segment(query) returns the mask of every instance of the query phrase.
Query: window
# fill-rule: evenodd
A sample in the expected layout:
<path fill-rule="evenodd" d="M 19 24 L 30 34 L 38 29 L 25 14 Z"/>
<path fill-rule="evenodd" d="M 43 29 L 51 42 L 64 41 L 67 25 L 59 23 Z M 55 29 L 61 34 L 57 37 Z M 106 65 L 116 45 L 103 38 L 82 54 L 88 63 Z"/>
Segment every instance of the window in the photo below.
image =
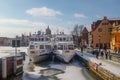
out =
<path fill-rule="evenodd" d="M 30 49 L 34 49 L 34 45 L 30 45 Z"/>
<path fill-rule="evenodd" d="M 54 50 L 57 50 L 57 45 L 55 45 L 54 48 Z"/>
<path fill-rule="evenodd" d="M 63 50 L 63 45 L 59 45 L 58 48 L 59 50 Z"/>
<path fill-rule="evenodd" d="M 96 47 L 98 47 L 98 44 L 96 44 Z"/>
<path fill-rule="evenodd" d="M 41 41 L 44 41 L 44 38 L 41 38 Z"/>
<path fill-rule="evenodd" d="M 112 28 L 108 28 L 108 32 L 112 32 Z"/>
<path fill-rule="evenodd" d="M 40 45 L 39 49 L 40 47 L 40 49 L 44 49 L 44 45 Z"/>
<path fill-rule="evenodd" d="M 59 38 L 60 41 L 62 41 L 62 38 Z"/>
<path fill-rule="evenodd" d="M 34 41 L 34 38 L 31 38 L 31 41 Z"/>
<path fill-rule="evenodd" d="M 35 41 L 37 41 L 37 38 L 35 38 Z"/>
<path fill-rule="evenodd" d="M 107 23 L 102 23 L 102 25 L 108 25 L 110 23 L 105 22 Z"/>
<path fill-rule="evenodd" d="M 102 28 L 100 28 L 99 27 L 98 32 L 102 32 Z"/>
<path fill-rule="evenodd" d="M 70 50 L 73 50 L 74 48 L 74 46 L 72 45 L 68 45 L 68 49 Z"/>
<path fill-rule="evenodd" d="M 63 41 L 67 40 L 65 39 L 67 38 L 63 38 Z"/>
<path fill-rule="evenodd" d="M 51 46 L 49 45 L 45 45 L 46 50 L 47 49 L 51 49 Z"/>

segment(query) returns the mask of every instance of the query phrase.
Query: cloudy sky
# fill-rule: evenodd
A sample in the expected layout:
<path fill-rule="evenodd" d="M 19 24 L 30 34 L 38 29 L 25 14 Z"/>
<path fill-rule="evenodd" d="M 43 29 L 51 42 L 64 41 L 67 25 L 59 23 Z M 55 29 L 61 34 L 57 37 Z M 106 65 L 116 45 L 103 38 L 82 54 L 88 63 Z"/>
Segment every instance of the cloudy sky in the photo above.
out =
<path fill-rule="evenodd" d="M 107 16 L 109 18 L 120 18 L 120 0 L 0 0 L 0 37 L 15 37 L 16 35 L 20 35 L 21 33 L 26 34 L 27 34 L 30 32 L 34 33 L 35 31 L 40 30 L 44 31 L 47 27 L 49 25 L 52 31 L 52 33 L 56 33 L 57 29 L 60 31 L 64 31 L 66 33 L 70 33 L 75 25 L 75 24 L 84 25 L 89 29 L 90 29 L 90 25 L 92 22 L 103 18 L 103 16 Z"/>

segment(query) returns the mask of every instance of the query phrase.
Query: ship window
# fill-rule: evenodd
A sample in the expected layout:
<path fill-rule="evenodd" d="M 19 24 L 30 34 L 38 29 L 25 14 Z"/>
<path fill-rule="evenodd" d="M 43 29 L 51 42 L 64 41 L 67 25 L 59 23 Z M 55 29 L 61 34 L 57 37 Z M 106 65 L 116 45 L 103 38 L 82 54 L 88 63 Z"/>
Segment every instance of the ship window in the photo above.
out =
<path fill-rule="evenodd" d="M 47 41 L 50 39 L 46 38 L 46 42 Z"/>
<path fill-rule="evenodd" d="M 35 41 L 37 41 L 37 38 L 35 38 Z"/>
<path fill-rule="evenodd" d="M 49 45 L 45 45 L 46 50 L 47 49 L 51 49 L 51 46 Z"/>
<path fill-rule="evenodd" d="M 62 38 L 59 38 L 60 41 L 62 41 Z"/>
<path fill-rule="evenodd" d="M 34 49 L 34 45 L 30 45 L 30 49 Z"/>
<path fill-rule="evenodd" d="M 57 45 L 55 45 L 54 48 L 54 50 L 57 50 Z"/>
<path fill-rule="evenodd" d="M 74 46 L 72 45 L 68 45 L 68 49 L 70 50 L 73 50 L 74 48 Z"/>
<path fill-rule="evenodd" d="M 39 49 L 40 47 L 40 49 L 44 49 L 44 45 L 40 45 Z"/>
<path fill-rule="evenodd" d="M 67 40 L 65 39 L 67 38 L 63 38 L 63 41 Z"/>
<path fill-rule="evenodd" d="M 31 41 L 34 41 L 34 38 L 31 38 Z"/>
<path fill-rule="evenodd" d="M 58 48 L 59 50 L 63 50 L 63 45 L 59 45 Z"/>
<path fill-rule="evenodd" d="M 44 38 L 41 38 L 41 41 L 44 41 Z"/>

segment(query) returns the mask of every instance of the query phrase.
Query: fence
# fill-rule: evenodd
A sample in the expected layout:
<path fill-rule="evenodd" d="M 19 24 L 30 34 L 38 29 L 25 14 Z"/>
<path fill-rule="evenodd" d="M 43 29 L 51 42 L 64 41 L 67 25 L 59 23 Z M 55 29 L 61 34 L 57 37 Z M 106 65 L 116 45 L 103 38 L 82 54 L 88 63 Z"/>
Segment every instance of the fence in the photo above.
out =
<path fill-rule="evenodd" d="M 10 57 L 1 58 L 0 61 L 0 79 L 5 78 L 3 79 L 7 78 L 12 75 L 13 77 L 13 75 L 17 75 L 23 72 L 23 57 L 21 56 L 16 56 L 18 57 L 14 56 L 8 56 Z"/>
<path fill-rule="evenodd" d="M 97 64 L 86 60 L 81 57 L 80 56 L 80 60 L 82 60 L 85 64 L 85 65 L 89 67 L 89 69 L 93 72 L 98 76 L 102 79 L 100 80 L 120 80 L 120 77 L 119 77 L 115 75 L 109 71 L 105 69 L 100 66 L 102 64 Z"/>

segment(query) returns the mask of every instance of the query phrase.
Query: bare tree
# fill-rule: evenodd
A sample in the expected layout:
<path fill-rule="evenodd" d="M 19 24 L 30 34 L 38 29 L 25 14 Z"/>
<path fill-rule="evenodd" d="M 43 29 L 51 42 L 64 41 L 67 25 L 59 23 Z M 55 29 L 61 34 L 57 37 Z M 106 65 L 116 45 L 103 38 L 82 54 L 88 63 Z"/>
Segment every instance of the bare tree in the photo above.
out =
<path fill-rule="evenodd" d="M 74 28 L 72 33 L 75 45 L 78 47 L 82 46 L 81 45 L 82 32 L 84 25 L 80 25 L 76 24 Z"/>

